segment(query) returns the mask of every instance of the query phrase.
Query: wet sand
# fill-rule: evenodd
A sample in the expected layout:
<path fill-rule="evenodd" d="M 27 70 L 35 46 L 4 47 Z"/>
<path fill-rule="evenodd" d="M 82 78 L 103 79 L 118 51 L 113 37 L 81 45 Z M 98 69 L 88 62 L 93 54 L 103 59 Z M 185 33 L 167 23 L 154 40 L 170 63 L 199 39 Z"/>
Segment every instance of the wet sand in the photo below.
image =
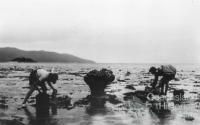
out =
<path fill-rule="evenodd" d="M 177 80 L 170 81 L 170 89 L 167 97 L 167 101 L 163 102 L 159 102 L 149 103 L 136 96 L 134 92 L 139 90 L 143 91 L 146 85 L 150 83 L 153 78 L 150 74 L 146 73 L 151 64 L 60 64 L 32 63 L 27 64 L 21 63 L 0 63 L 0 124 L 25 125 L 94 125 L 175 125 L 180 124 L 185 125 L 189 124 L 194 125 L 199 125 L 200 120 L 199 116 L 200 112 L 200 65 L 184 64 L 186 65 L 176 64 L 177 70 Z M 28 90 L 28 76 L 31 69 L 37 67 L 44 68 L 50 71 L 52 68 L 59 73 L 59 80 L 56 85 L 58 91 L 57 100 L 52 99 L 49 107 L 42 109 L 38 109 L 35 105 L 36 102 L 35 97 L 37 93 L 36 91 L 29 100 L 27 108 L 19 108 Z M 115 75 L 115 80 L 106 90 L 106 97 L 98 98 L 94 98 L 90 97 L 90 91 L 83 79 L 83 76 L 88 72 L 94 69 L 98 70 L 102 68 L 107 68 L 112 70 Z M 173 89 L 183 89 L 185 92 L 185 100 L 180 103 L 176 103 L 173 99 Z M 50 94 L 53 91 L 49 91 Z"/>

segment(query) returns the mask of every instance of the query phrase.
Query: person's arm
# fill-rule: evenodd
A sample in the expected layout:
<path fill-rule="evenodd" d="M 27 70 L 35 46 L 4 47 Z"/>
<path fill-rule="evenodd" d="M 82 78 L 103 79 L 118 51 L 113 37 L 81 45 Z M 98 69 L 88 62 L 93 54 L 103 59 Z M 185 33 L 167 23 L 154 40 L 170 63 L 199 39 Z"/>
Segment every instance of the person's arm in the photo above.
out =
<path fill-rule="evenodd" d="M 52 82 L 47 82 L 49 86 L 53 91 L 55 93 L 57 93 L 57 91 L 53 86 L 51 83 Z"/>
<path fill-rule="evenodd" d="M 37 90 L 40 94 L 41 92 L 41 91 L 38 87 L 37 85 L 33 85 L 36 91 Z"/>

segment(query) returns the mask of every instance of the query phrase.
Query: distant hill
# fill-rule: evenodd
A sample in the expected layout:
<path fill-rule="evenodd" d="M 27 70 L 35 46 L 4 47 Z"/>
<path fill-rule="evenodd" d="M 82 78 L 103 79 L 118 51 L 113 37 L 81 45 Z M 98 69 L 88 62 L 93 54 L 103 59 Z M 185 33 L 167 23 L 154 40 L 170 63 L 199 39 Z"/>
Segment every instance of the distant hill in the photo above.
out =
<path fill-rule="evenodd" d="M 36 61 L 30 58 L 22 57 L 18 57 L 20 58 L 16 58 L 10 61 L 17 62 L 36 62 Z"/>
<path fill-rule="evenodd" d="M 96 63 L 93 61 L 84 59 L 68 54 L 62 54 L 54 52 L 42 51 L 26 51 L 15 48 L 7 47 L 5 48 L 0 48 L 0 62 L 7 62 L 19 57 L 24 57 L 33 59 L 34 61 L 41 62 L 57 62 L 74 63 Z"/>

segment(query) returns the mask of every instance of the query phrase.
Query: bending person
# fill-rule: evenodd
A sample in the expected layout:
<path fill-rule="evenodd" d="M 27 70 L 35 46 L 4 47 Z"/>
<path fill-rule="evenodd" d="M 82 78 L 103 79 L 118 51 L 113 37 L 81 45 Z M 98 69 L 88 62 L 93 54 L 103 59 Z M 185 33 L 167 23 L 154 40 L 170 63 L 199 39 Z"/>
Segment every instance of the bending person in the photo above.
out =
<path fill-rule="evenodd" d="M 167 95 L 169 81 L 174 79 L 176 74 L 176 68 L 171 65 L 162 65 L 162 66 L 158 68 L 152 67 L 149 69 L 149 72 L 153 74 L 155 76 L 154 81 L 151 85 L 153 90 L 154 88 L 155 90 L 158 80 L 159 76 L 161 76 L 162 77 L 159 83 L 159 86 L 157 86 L 161 88 L 161 90 L 160 94 L 163 95 Z M 165 91 L 164 89 L 165 87 Z"/>
<path fill-rule="evenodd" d="M 58 93 L 56 92 L 58 91 L 54 88 L 52 84 L 55 84 L 58 79 L 58 74 L 56 73 L 52 73 L 47 71 L 43 69 L 36 69 L 38 70 L 34 70 L 30 73 L 29 80 L 30 89 L 26 95 L 26 96 L 22 104 L 25 105 L 27 101 L 34 91 L 36 90 L 40 93 L 46 93 L 47 89 L 46 84 L 47 83 L 51 89 L 52 89 L 54 94 Z"/>

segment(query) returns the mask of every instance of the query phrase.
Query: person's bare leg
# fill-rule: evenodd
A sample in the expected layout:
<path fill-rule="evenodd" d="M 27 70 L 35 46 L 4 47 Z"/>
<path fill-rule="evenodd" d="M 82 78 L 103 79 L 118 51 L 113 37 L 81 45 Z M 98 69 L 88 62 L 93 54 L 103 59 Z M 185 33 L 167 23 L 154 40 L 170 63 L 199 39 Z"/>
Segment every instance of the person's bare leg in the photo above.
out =
<path fill-rule="evenodd" d="M 162 82 L 161 91 L 161 95 L 165 94 L 164 93 L 164 84 Z"/>
<path fill-rule="evenodd" d="M 169 80 L 166 84 L 165 91 L 165 95 L 167 95 L 167 93 L 169 86 Z"/>
<path fill-rule="evenodd" d="M 160 91 L 159 95 L 163 95 L 164 94 L 164 90 L 165 78 L 163 77 L 160 81 L 159 85 Z"/>
<path fill-rule="evenodd" d="M 166 95 L 167 91 L 167 86 L 168 82 L 167 78 L 164 78 L 162 82 L 163 82 L 162 85 L 162 90 L 161 91 L 162 95 Z"/>
<path fill-rule="evenodd" d="M 27 94 L 26 95 L 26 96 L 22 104 L 25 104 L 30 96 L 31 96 L 35 89 L 34 85 L 33 87 L 32 85 L 31 87 Z"/>

